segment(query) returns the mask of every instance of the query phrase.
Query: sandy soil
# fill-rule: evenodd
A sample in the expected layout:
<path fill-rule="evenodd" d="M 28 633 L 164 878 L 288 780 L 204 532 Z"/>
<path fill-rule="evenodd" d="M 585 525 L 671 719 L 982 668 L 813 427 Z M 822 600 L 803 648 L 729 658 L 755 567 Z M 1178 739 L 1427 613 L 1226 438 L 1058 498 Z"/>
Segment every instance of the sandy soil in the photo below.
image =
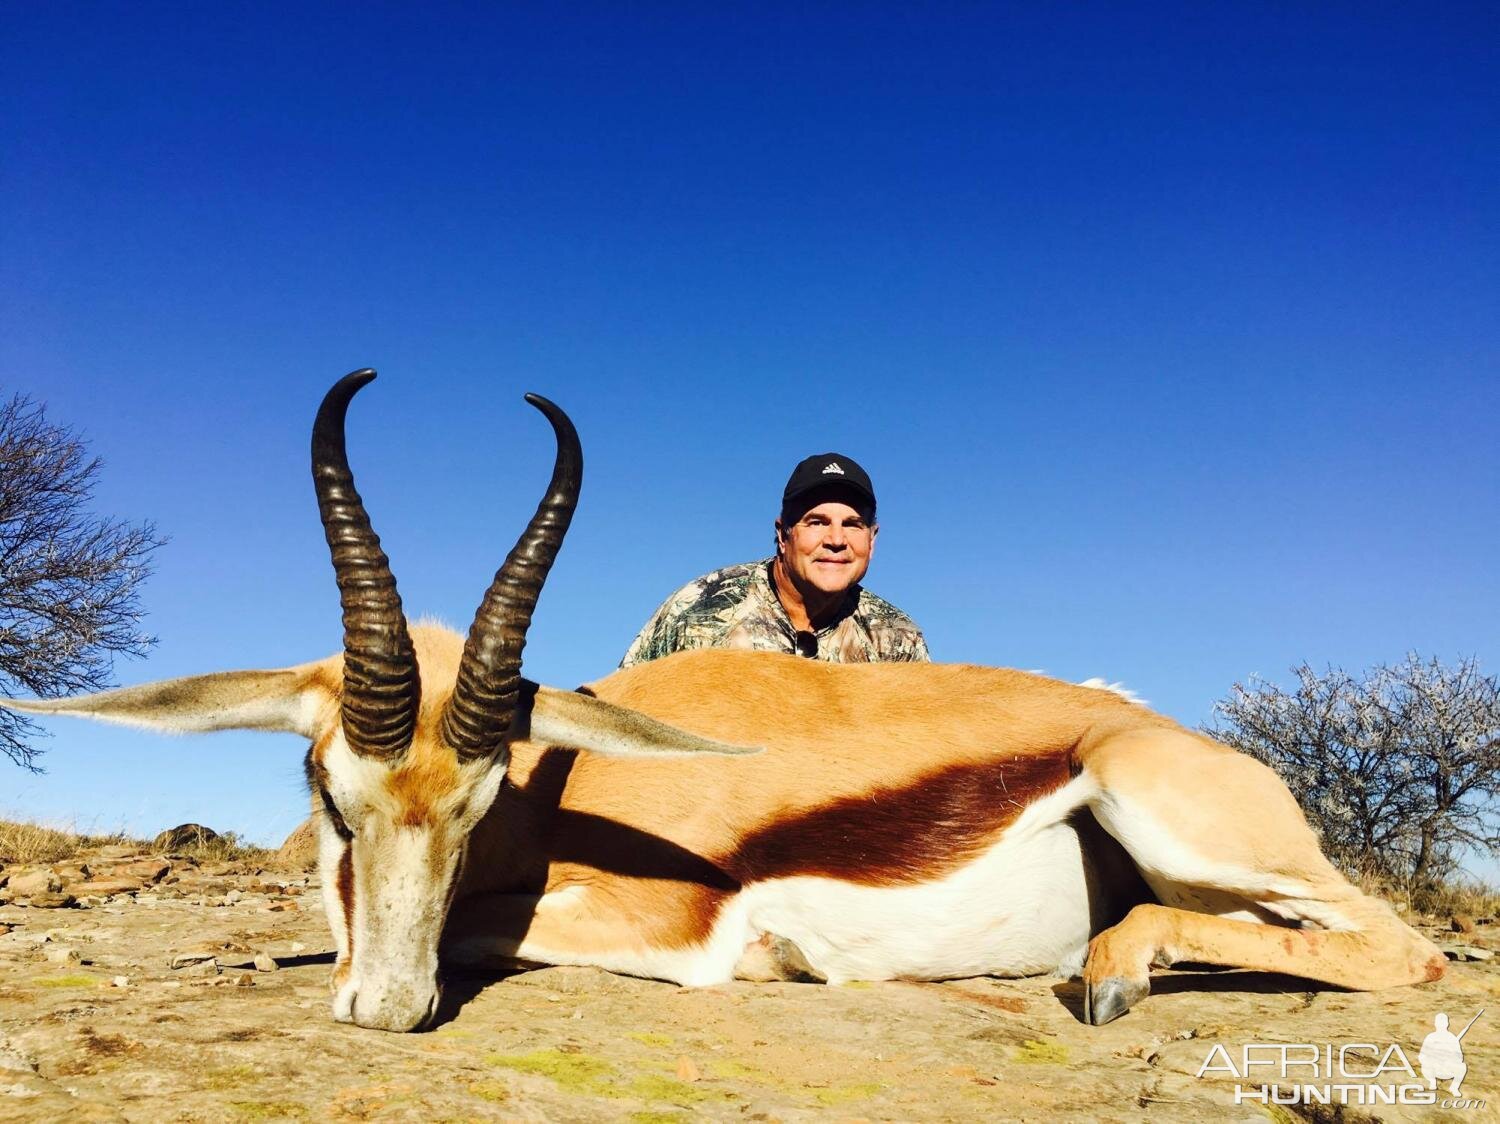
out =
<path fill-rule="evenodd" d="M 1381 1106 L 1346 1112 L 1342 1120 L 1500 1120 L 1500 963 L 1455 962 L 1442 983 L 1378 993 L 1314 991 L 1295 979 L 1244 973 L 1161 973 L 1152 996 L 1121 1020 L 1098 1029 L 1080 1023 L 1081 991 L 1077 981 L 978 979 L 937 984 L 742 984 L 696 991 L 572 967 L 449 981 L 440 1025 L 429 1033 L 396 1035 L 333 1023 L 326 984 L 333 956 L 313 875 L 237 865 L 204 868 L 182 857 L 148 860 L 116 848 L 58 868 L 60 889 L 0 904 L 0 1120 L 253 1121 L 288 1120 L 749 1120 L 1332 1120 L 1336 1117 L 1234 1104 L 1235 1079 L 1224 1073 L 1196 1076 L 1216 1042 L 1238 1061 L 1247 1042 L 1399 1044 L 1413 1064 L 1435 1013 L 1447 1011 L 1457 1030 L 1481 1008 L 1488 1009 L 1464 1040 L 1469 1072 L 1462 1094 L 1488 1104 L 1475 1108 Z M 1495 948 L 1500 934 L 1483 925 L 1474 935 L 1441 934 L 1441 943 Z"/>

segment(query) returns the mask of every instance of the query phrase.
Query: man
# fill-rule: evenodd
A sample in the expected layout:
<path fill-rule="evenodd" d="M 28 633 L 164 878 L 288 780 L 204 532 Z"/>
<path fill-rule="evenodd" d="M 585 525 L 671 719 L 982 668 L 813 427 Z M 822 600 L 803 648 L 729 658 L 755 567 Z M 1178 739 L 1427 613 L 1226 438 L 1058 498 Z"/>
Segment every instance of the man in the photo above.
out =
<path fill-rule="evenodd" d="M 856 462 L 840 453 L 827 453 L 806 458 L 795 467 L 784 490 L 780 515 L 775 524 L 776 555 L 769 559 L 726 567 L 691 582 L 667 599 L 639 633 L 621 661 L 621 668 L 690 648 L 721 647 L 777 651 L 835 662 L 924 661 L 930 659 L 921 630 L 903 612 L 858 585 L 868 569 L 878 531 L 875 494 L 867 474 Z"/>

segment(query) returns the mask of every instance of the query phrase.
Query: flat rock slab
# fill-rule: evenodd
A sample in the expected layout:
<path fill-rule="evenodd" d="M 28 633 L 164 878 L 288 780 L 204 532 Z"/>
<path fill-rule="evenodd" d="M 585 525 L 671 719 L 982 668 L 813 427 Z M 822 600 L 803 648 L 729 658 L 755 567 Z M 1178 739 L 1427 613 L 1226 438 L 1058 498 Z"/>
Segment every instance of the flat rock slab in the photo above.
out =
<path fill-rule="evenodd" d="M 1235 1080 L 1220 1071 L 1197 1076 L 1216 1044 L 1237 1060 L 1250 1043 L 1398 1043 L 1416 1065 L 1421 1040 L 1444 1011 L 1456 1029 L 1487 1007 L 1463 1041 L 1469 1072 L 1463 1093 L 1488 1105 L 1478 1110 L 1391 1106 L 1349 1111 L 1342 1119 L 1438 1122 L 1495 1119 L 1500 1100 L 1500 962 L 1456 961 L 1440 983 L 1376 993 L 1316 992 L 1298 980 L 1255 973 L 1160 973 L 1152 995 L 1128 1015 L 1100 1029 L 1081 1024 L 1082 991 L 1077 981 L 973 979 L 936 984 L 748 984 L 692 990 L 580 968 L 546 968 L 502 978 L 460 976 L 448 980 L 439 1027 L 428 1033 L 401 1036 L 336 1024 L 329 1015 L 330 941 L 314 886 L 298 910 L 277 912 L 146 894 L 61 913 L 0 905 L 0 997 L 0 1121 L 115 1120 L 148 1123 L 227 1120 L 820 1121 L 1135 1121 L 1268 1120 L 1258 1104 L 1234 1105 Z M 213 876 L 253 898 L 253 874 L 216 871 Z M 48 960 L 49 945 L 84 953 Z M 212 957 L 223 971 L 200 971 Z"/>

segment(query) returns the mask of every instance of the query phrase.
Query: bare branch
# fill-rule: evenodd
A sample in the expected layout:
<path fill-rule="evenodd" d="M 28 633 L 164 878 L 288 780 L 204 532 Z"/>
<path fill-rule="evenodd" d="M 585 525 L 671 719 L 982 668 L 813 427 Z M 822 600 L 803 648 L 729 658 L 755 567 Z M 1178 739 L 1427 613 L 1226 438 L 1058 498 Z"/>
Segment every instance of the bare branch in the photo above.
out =
<path fill-rule="evenodd" d="M 1319 675 L 1308 664 L 1292 669 L 1298 684 L 1292 693 L 1258 679 L 1247 688 L 1236 684 L 1228 697 L 1215 704 L 1215 723 L 1206 732 L 1272 766 L 1290 786 L 1332 859 L 1351 872 L 1374 872 L 1417 891 L 1453 872 L 1466 849 L 1494 850 L 1500 840 L 1500 684 L 1481 674 L 1476 660 L 1468 657 L 1452 667 L 1411 654 L 1400 664 L 1376 667 L 1358 680 L 1333 667 Z"/>
<path fill-rule="evenodd" d="M 140 629 L 139 589 L 150 572 L 149 556 L 162 542 L 151 523 L 132 524 L 91 514 L 87 509 L 101 464 L 70 430 L 48 423 L 42 406 L 18 395 L 0 406 L 0 688 L 7 694 L 29 693 L 45 697 L 108 687 L 115 655 L 142 655 L 155 639 Z M 0 710 L 0 751 L 17 764 L 36 771 L 39 751 L 30 743 L 41 731 L 29 718 Z"/>

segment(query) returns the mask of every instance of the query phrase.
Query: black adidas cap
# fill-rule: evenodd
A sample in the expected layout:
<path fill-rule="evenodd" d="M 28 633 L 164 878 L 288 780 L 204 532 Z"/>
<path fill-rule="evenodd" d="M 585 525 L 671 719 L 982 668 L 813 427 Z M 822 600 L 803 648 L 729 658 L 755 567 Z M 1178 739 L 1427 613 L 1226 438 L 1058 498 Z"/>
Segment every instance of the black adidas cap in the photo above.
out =
<path fill-rule="evenodd" d="M 830 452 L 811 456 L 799 462 L 790 475 L 783 493 L 782 508 L 784 513 L 800 498 L 813 491 L 826 488 L 847 490 L 866 500 L 872 510 L 876 505 L 876 499 L 869 476 L 857 462 L 842 454 Z"/>

